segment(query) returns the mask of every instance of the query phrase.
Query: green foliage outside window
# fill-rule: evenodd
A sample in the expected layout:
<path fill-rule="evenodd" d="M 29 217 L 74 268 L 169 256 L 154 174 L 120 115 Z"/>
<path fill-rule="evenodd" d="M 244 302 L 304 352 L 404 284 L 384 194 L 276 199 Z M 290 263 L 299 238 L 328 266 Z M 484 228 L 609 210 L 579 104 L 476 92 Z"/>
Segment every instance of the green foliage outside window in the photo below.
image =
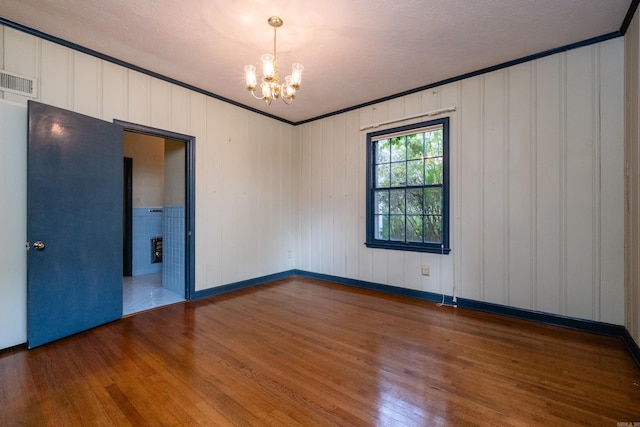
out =
<path fill-rule="evenodd" d="M 375 239 L 388 241 L 426 243 L 441 243 L 443 239 L 443 126 L 439 126 L 413 133 L 374 141 L 374 172 L 373 183 L 374 205 L 373 219 Z"/>

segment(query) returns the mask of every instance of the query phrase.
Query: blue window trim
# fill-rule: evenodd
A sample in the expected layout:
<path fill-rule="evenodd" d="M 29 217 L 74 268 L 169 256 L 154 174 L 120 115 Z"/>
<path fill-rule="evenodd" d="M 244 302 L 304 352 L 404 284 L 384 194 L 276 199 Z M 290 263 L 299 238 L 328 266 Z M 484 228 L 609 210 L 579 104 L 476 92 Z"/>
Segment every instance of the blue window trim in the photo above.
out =
<path fill-rule="evenodd" d="M 366 183 L 367 187 L 366 206 L 366 240 L 365 245 L 370 248 L 399 250 L 443 254 L 449 254 L 451 250 L 449 243 L 449 191 L 450 187 L 449 170 L 450 159 L 449 154 L 449 117 L 436 119 L 404 126 L 367 133 L 367 172 Z M 408 132 L 415 129 L 442 125 L 443 133 L 443 204 L 442 208 L 443 216 L 443 230 L 441 243 L 420 243 L 382 240 L 374 238 L 374 180 L 375 160 L 374 143 L 381 136 L 393 133 Z"/>

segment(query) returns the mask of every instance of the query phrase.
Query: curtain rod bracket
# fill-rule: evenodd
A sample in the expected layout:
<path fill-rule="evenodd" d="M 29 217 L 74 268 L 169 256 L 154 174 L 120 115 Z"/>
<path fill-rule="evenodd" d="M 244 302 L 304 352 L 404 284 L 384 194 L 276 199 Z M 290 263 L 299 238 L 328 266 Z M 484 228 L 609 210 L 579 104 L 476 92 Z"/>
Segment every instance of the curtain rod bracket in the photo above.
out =
<path fill-rule="evenodd" d="M 360 128 L 360 132 L 368 129 L 374 129 L 384 125 L 413 119 L 427 116 L 431 116 L 438 115 L 444 113 L 456 111 L 455 105 L 450 107 L 442 108 L 440 109 L 418 114 L 410 116 L 404 118 L 396 119 L 364 126 Z"/>

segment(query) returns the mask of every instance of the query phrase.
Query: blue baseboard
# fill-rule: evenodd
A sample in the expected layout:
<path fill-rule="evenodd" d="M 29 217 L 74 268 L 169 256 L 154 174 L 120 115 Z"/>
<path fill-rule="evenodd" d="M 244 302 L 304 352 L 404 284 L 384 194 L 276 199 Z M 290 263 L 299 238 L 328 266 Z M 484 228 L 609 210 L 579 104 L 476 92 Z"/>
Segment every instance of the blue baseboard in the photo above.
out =
<path fill-rule="evenodd" d="M 560 327 L 604 335 L 608 336 L 621 337 L 625 329 L 623 326 L 601 322 L 575 318 L 547 313 L 484 302 L 460 298 L 458 298 L 458 306 L 479 311 L 532 321 Z"/>
<path fill-rule="evenodd" d="M 640 348 L 625 327 L 623 332 L 622 339 L 627 349 L 631 355 L 635 362 L 640 369 Z"/>
<path fill-rule="evenodd" d="M 610 336 L 621 337 L 626 330 L 623 326 L 574 318 L 558 315 L 484 302 L 459 297 L 454 303 L 452 296 L 433 293 L 409 289 L 363 281 L 297 270 L 294 270 L 296 275 L 303 277 L 307 277 L 345 285 L 374 290 L 436 302 L 442 302 L 447 305 L 457 305 L 457 307 L 472 309 L 478 311 L 534 321 L 551 325 Z"/>
<path fill-rule="evenodd" d="M 195 300 L 230 292 L 271 282 L 277 280 L 294 276 L 294 270 L 291 270 L 282 272 L 246 280 L 220 286 L 194 292 L 192 299 Z"/>
<path fill-rule="evenodd" d="M 640 369 L 640 348 L 624 326 L 569 317 L 473 300 L 459 297 L 454 304 L 452 296 L 404 288 L 365 281 L 295 269 L 238 282 L 196 292 L 193 299 L 198 299 L 259 285 L 282 279 L 296 276 L 316 279 L 328 282 L 409 297 L 449 305 L 495 314 L 566 328 L 613 337 L 620 338 L 636 364 Z"/>
<path fill-rule="evenodd" d="M 436 302 L 442 302 L 448 305 L 454 304 L 451 296 L 445 296 L 443 302 L 443 295 L 430 292 L 421 291 L 376 283 L 334 276 L 318 273 L 314 273 L 301 270 L 293 270 L 296 276 L 311 278 L 344 285 L 383 292 L 398 295 L 406 296 L 419 299 Z"/>

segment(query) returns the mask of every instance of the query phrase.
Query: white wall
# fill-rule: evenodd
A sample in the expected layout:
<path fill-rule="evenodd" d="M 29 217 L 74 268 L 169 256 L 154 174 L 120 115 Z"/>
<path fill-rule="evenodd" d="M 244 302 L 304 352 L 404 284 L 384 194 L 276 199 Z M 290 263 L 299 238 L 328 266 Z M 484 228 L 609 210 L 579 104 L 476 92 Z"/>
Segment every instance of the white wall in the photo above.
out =
<path fill-rule="evenodd" d="M 185 165 L 186 143 L 169 139 L 164 139 L 164 157 L 165 163 L 164 172 L 164 201 L 163 206 L 174 205 L 184 206 L 185 202 Z"/>
<path fill-rule="evenodd" d="M 27 253 L 25 248 L 26 236 L 26 174 L 27 154 L 25 145 L 27 130 L 27 112 L 24 106 L 0 100 L 0 182 L 0 326 L 0 349 L 23 343 L 26 339 L 26 259 Z"/>
<path fill-rule="evenodd" d="M 39 101 L 107 120 L 117 119 L 196 136 L 196 291 L 294 268 L 415 289 L 452 294 L 462 297 L 618 324 L 624 323 L 623 246 L 623 40 L 619 38 L 429 90 L 292 128 L 288 125 L 165 82 L 89 56 L 0 25 L 0 65 L 4 70 L 39 79 Z M 459 110 L 451 114 L 452 174 L 451 255 L 445 256 L 365 248 L 365 134 L 359 127 L 453 105 Z M 25 97 L 0 92 L 2 98 L 26 104 Z M 0 292 L 6 304 L 23 304 L 19 298 Z M 420 264 L 431 265 L 431 277 L 420 276 Z M 25 268 L 12 264 L 7 270 L 20 277 Z M 20 215 L 24 208 L 18 205 L 11 215 Z M 26 174 L 18 168 L 12 174 Z"/>
<path fill-rule="evenodd" d="M 623 175 L 623 38 L 618 38 L 428 90 L 303 125 L 297 132 L 302 146 L 293 154 L 299 164 L 300 230 L 299 268 L 314 272 L 451 295 L 455 291 L 459 297 L 616 324 L 624 324 L 623 227 L 624 210 Z M 365 236 L 365 131 L 358 130 L 363 126 L 451 106 L 458 108 L 451 116 L 451 252 L 450 256 L 365 248 Z M 431 265 L 431 276 L 421 276 L 420 264 Z"/>
<path fill-rule="evenodd" d="M 625 36 L 625 93 L 626 97 L 625 114 L 625 207 L 625 271 L 625 327 L 640 346 L 640 17 L 637 10 Z"/>
<path fill-rule="evenodd" d="M 123 145 L 123 155 L 132 159 L 132 205 L 134 208 L 143 207 L 164 207 L 165 189 L 165 139 L 144 134 L 129 132 L 124 132 Z"/>
<path fill-rule="evenodd" d="M 296 268 L 294 233 L 297 229 L 296 190 L 291 164 L 292 130 L 291 126 L 183 88 L 69 49 L 7 27 L 0 26 L 0 68 L 39 80 L 38 101 L 110 121 L 114 118 L 196 137 L 196 180 L 195 287 L 200 290 Z M 0 289 L 3 304 L 25 306 L 23 300 Z M 24 266 L 12 263 L 4 272 L 19 276 L 24 274 Z M 0 97 L 26 105 L 26 97 L 0 92 Z M 25 208 L 17 204 L 14 211 L 2 215 L 21 216 Z M 11 176 L 26 174 L 26 162 L 24 167 L 16 167 Z M 12 324 L 1 318 L 0 335 Z M 26 341 L 26 333 L 22 332 L 22 342 Z M 26 140 L 20 149 L 26 150 Z"/>

